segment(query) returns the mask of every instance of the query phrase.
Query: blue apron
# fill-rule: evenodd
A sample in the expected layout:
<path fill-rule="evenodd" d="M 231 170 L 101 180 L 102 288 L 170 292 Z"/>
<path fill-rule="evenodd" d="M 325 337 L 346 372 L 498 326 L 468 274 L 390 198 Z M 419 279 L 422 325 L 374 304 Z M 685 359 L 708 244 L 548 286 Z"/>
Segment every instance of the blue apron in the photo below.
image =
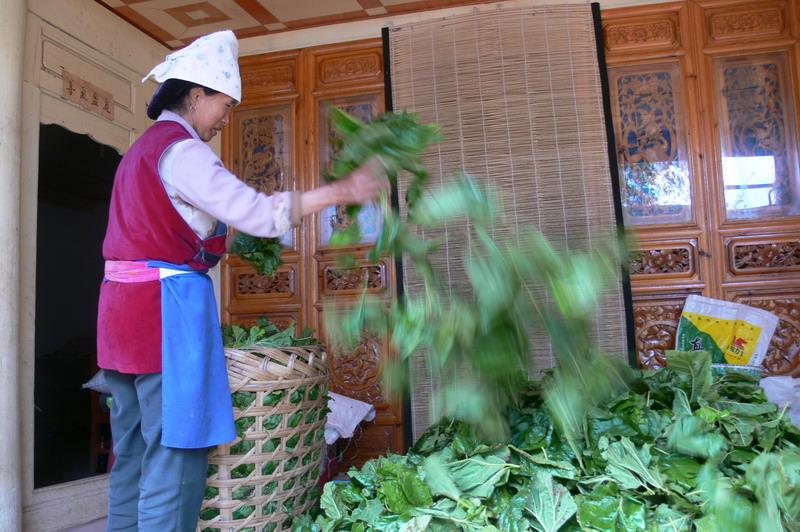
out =
<path fill-rule="evenodd" d="M 235 438 L 234 420 L 225 357 L 212 282 L 205 271 L 195 270 L 188 266 L 155 261 L 149 261 L 147 266 L 161 269 L 162 339 L 162 446 L 181 448 L 202 448 L 227 443 Z"/>

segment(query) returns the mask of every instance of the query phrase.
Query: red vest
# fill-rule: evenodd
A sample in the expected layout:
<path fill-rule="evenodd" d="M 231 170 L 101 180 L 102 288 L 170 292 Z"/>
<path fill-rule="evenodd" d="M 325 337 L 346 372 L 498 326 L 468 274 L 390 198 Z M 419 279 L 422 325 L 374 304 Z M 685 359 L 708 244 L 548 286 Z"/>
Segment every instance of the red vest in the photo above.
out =
<path fill-rule="evenodd" d="M 204 270 L 214 265 L 224 251 L 225 237 L 213 237 L 207 240 L 200 239 L 174 207 L 165 190 L 158 171 L 158 163 L 165 150 L 174 143 L 192 137 L 178 122 L 162 121 L 154 124 L 134 143 L 122 159 L 116 172 L 111 200 L 107 230 L 103 245 L 103 255 L 106 260 L 145 261 L 149 260 L 189 266 L 198 270 Z M 161 371 L 161 287 L 159 281 L 136 283 L 117 283 L 104 280 L 101 286 L 98 313 L 98 367 L 128 373 L 152 373 Z"/>

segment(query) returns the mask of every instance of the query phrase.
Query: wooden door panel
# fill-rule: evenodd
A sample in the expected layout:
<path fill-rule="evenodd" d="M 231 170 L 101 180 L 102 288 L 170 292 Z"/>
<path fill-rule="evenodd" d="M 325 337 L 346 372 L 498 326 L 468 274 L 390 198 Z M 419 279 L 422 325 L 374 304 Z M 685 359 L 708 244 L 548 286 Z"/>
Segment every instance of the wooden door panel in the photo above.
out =
<path fill-rule="evenodd" d="M 379 40 L 310 49 L 306 69 L 313 81 L 311 92 L 306 95 L 310 136 L 306 160 L 314 168 L 313 179 L 322 184 L 338 148 L 337 133 L 330 123 L 329 110 L 335 106 L 364 121 L 377 117 L 384 110 L 383 63 L 382 49 Z M 345 249 L 331 247 L 329 243 L 333 230 L 346 228 L 352 221 L 347 217 L 343 205 L 330 208 L 316 216 L 307 236 L 314 257 L 309 272 L 309 285 L 314 287 L 312 322 L 325 340 L 325 309 L 327 304 L 353 304 L 365 287 L 369 293 L 385 295 L 387 306 L 396 293 L 394 261 L 388 256 L 372 262 L 366 258 L 382 228 L 382 214 L 376 206 L 366 206 L 359 215 L 362 237 L 361 242 Z M 356 349 L 343 350 L 328 344 L 332 376 L 332 391 L 373 404 L 376 409 L 376 420 L 363 428 L 359 435 L 347 444 L 349 450 L 343 456 L 343 466 L 362 464 L 366 459 L 390 452 L 404 451 L 404 430 L 401 398 L 386 397 L 382 384 L 381 366 L 393 355 L 388 339 L 367 335 Z M 356 258 L 356 267 L 342 269 L 339 261 L 345 253 Z"/>

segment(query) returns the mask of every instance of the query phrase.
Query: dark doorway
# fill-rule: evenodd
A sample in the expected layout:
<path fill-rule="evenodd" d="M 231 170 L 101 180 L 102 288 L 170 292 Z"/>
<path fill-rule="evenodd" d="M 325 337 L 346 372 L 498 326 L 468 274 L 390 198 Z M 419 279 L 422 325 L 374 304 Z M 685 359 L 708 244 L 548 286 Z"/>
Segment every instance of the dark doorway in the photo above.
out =
<path fill-rule="evenodd" d="M 107 410 L 103 397 L 80 387 L 95 373 L 97 301 L 103 272 L 101 246 L 107 222 L 109 203 L 115 170 L 121 157 L 113 148 L 99 144 L 86 135 L 76 134 L 56 125 L 40 125 L 37 237 L 36 286 L 34 413 L 34 487 L 38 488 L 79 479 L 106 472 L 110 439 Z"/>

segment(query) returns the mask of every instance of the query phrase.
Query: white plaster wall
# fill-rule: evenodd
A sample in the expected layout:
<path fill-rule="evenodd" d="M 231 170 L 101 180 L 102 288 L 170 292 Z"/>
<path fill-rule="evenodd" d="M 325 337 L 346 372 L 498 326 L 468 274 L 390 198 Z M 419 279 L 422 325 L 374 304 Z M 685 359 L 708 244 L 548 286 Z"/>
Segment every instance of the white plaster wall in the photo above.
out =
<path fill-rule="evenodd" d="M 249 55 L 350 41 L 362 39 L 380 37 L 382 28 L 389 25 L 398 25 L 468 13 L 474 10 L 489 10 L 527 6 L 573 3 L 590 3 L 586 0 L 509 0 L 503 2 L 435 10 L 402 15 L 384 17 L 292 31 L 266 36 L 248 38 L 240 40 L 240 55 Z M 599 0 L 601 9 L 658 3 L 663 0 Z"/>
<path fill-rule="evenodd" d="M 113 147 L 122 153 L 149 124 L 145 114 L 146 103 L 155 87 L 154 83 L 141 84 L 140 79 L 168 53 L 167 49 L 92 0 L 29 0 L 26 33 L 23 96 L 23 121 L 20 208 L 20 353 L 20 369 L 22 417 L 23 513 L 24 531 L 41 532 L 64 529 L 104 516 L 106 512 L 107 480 L 105 475 L 35 490 L 33 484 L 33 408 L 36 239 L 39 123 L 54 123 Z M 114 120 L 109 120 L 84 110 L 61 97 L 61 68 L 65 68 L 80 77 L 114 94 L 116 106 Z M 69 301 L 64 301 L 62 310 L 69 313 Z"/>

